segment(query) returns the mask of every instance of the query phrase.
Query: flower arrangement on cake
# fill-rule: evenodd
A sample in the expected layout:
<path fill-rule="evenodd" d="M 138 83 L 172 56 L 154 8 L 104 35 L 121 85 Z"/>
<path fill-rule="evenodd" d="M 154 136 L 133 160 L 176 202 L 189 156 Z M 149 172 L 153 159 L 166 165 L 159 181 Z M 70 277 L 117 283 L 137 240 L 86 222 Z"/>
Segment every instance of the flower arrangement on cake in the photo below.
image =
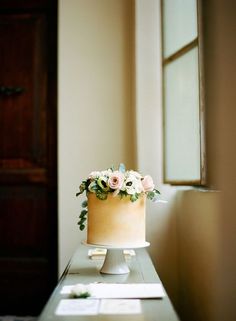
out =
<path fill-rule="evenodd" d="M 128 200 L 132 203 L 136 202 L 142 198 L 146 198 L 150 200 L 155 201 L 160 193 L 155 187 L 152 177 L 149 175 L 142 175 L 138 172 L 133 170 L 126 170 L 124 164 L 120 164 L 117 170 L 113 167 L 106 170 L 100 171 L 95 171 L 91 172 L 87 178 L 83 180 L 79 187 L 79 192 L 75 193 L 77 197 L 86 191 L 87 199 L 82 202 L 82 210 L 80 214 L 78 225 L 82 231 L 85 227 L 85 223 L 87 219 L 88 209 L 88 200 L 90 195 L 94 195 L 100 201 L 111 200 L 111 197 Z"/>

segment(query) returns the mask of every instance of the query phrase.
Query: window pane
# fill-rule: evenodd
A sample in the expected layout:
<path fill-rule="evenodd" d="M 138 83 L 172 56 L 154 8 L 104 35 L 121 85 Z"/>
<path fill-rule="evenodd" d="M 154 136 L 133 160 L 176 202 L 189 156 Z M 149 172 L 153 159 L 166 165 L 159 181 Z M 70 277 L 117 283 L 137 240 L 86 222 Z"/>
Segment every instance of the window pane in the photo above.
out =
<path fill-rule="evenodd" d="M 169 56 L 193 40 L 197 37 L 197 19 L 196 0 L 163 0 L 163 26 L 164 58 Z"/>
<path fill-rule="evenodd" d="M 165 181 L 186 181 L 200 180 L 200 145 L 199 110 L 199 92 L 198 69 L 198 49 L 195 48 L 190 51 L 178 59 L 168 64 L 164 68 L 164 92 L 165 110 L 164 114 L 165 120 Z"/>

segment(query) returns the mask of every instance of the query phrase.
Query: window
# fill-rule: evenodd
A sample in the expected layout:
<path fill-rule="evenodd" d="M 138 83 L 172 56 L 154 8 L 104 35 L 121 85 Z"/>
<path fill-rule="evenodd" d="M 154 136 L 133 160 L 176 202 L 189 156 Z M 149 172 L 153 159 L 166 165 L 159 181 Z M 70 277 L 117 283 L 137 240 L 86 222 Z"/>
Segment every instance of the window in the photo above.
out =
<path fill-rule="evenodd" d="M 164 150 L 164 182 L 177 185 L 205 185 L 205 157 L 204 130 L 203 89 L 201 55 L 201 50 L 200 9 L 199 11 L 197 0 L 162 0 L 162 48 L 163 70 L 163 100 L 164 142 L 163 146 Z"/>

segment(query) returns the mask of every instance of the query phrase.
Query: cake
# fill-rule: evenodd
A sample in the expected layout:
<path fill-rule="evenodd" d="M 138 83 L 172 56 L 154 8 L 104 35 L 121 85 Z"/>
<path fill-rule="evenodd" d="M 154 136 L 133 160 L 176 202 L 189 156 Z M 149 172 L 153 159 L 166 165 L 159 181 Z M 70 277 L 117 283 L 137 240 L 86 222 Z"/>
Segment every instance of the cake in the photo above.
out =
<path fill-rule="evenodd" d="M 87 235 L 87 243 L 99 245 L 134 246 L 142 246 L 145 242 L 145 210 L 146 196 L 144 195 L 134 202 L 131 202 L 128 196 L 123 197 L 122 199 L 118 196 L 113 197 L 110 193 L 107 198 L 108 199 L 102 201 L 97 198 L 95 194 L 89 193 L 88 198 L 88 212 Z"/>
<path fill-rule="evenodd" d="M 76 196 L 86 192 L 87 199 L 83 202 L 78 224 L 83 231 L 87 220 L 87 243 L 99 246 L 109 246 L 129 248 L 143 246 L 146 241 L 146 228 L 145 224 L 146 220 L 146 199 L 155 200 L 159 192 L 155 187 L 151 176 L 147 175 L 144 176 L 137 172 L 132 170 L 126 171 L 122 163 L 116 171 L 113 167 L 103 171 L 97 171 L 91 172 L 87 179 L 83 181 L 80 185 L 79 191 Z"/>

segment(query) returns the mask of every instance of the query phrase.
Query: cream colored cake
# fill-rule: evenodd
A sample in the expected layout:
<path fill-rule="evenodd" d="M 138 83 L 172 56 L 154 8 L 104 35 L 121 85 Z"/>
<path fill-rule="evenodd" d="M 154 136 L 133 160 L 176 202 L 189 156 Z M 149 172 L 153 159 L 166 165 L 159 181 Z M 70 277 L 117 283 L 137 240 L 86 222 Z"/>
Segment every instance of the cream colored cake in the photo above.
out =
<path fill-rule="evenodd" d="M 107 200 L 99 200 L 94 193 L 88 193 L 88 214 L 87 237 L 87 243 L 98 245 L 120 246 L 125 247 L 143 246 L 145 242 L 145 227 L 146 195 L 141 196 L 137 201 L 131 202 L 128 196 L 122 198 L 108 194 Z"/>

